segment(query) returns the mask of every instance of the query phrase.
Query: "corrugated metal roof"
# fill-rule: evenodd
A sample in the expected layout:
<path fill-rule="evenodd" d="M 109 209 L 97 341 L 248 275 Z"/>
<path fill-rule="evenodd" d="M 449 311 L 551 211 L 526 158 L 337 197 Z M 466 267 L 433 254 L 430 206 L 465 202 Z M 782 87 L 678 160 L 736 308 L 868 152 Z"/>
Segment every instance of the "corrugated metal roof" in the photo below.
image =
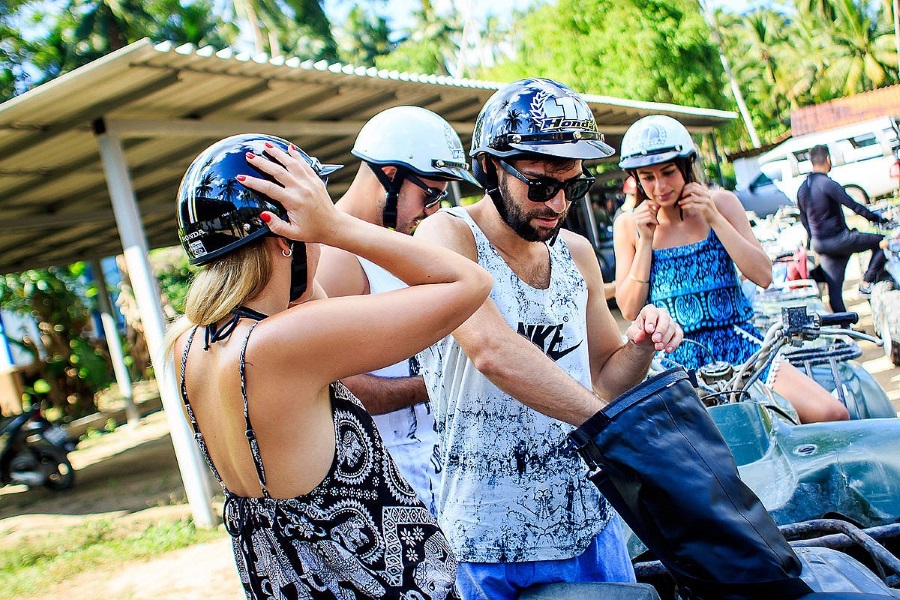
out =
<path fill-rule="evenodd" d="M 174 198 L 180 178 L 193 158 L 210 143 L 228 134 L 253 131 L 281 135 L 324 161 L 355 165 L 350 150 L 357 133 L 368 118 L 393 105 L 418 105 L 434 111 L 453 123 L 467 147 L 479 108 L 502 83 L 406 73 L 263 55 L 257 56 L 143 40 L 0 104 L 0 243 L 0 273 L 118 254 L 121 248 L 93 129 L 100 127 L 121 137 L 150 247 L 176 244 Z M 586 95 L 609 142 L 616 146 L 625 129 L 644 114 L 663 113 L 677 118 L 693 131 L 707 131 L 736 117 L 730 112 Z M 337 198 L 346 189 L 356 170 L 348 167 L 331 177 L 330 192 Z"/>

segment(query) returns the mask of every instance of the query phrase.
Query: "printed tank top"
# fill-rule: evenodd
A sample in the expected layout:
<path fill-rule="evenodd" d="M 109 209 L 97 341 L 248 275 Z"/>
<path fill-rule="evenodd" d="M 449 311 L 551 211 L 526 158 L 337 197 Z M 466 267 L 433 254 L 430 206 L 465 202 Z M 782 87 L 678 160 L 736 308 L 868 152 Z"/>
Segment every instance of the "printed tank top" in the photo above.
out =
<path fill-rule="evenodd" d="M 650 293 L 648 302 L 667 311 L 683 329 L 685 333 L 706 329 L 748 322 L 752 319 L 753 313 L 752 307 L 740 288 L 735 263 L 711 228 L 708 236 L 699 242 L 668 248 L 653 250 L 650 277 Z"/>
<path fill-rule="evenodd" d="M 501 390 L 481 374 L 451 335 L 419 354 L 441 441 L 442 479 L 438 503 L 441 525 L 461 562 L 516 562 L 565 559 L 580 555 L 605 527 L 613 511 L 585 475 L 585 465 L 566 441 L 572 426 L 534 411 Z M 535 344 L 564 371 L 586 388 L 591 388 L 586 319 L 587 287 L 562 238 L 548 248 L 552 279 L 547 289 L 537 289 L 520 280 L 463 208 L 444 209 L 467 223 L 475 239 L 479 264 L 495 277 L 490 296 L 511 328 Z"/>
<path fill-rule="evenodd" d="M 228 491 L 214 466 L 189 402 L 183 375 L 195 328 L 188 338 L 181 364 L 181 393 L 197 442 L 213 474 L 225 493 L 224 519 L 232 544 L 242 585 L 248 599 L 340 599 L 385 598 L 427 600 L 458 599 L 454 585 L 457 566 L 456 558 L 432 515 L 417 498 L 414 490 L 408 485 L 385 450 L 369 413 L 341 382 L 331 384 L 331 403 L 336 444 L 333 462 L 324 480 L 307 494 L 288 499 L 270 498 L 256 437 L 250 422 L 246 390 L 245 353 L 252 327 L 241 349 L 240 370 L 246 433 L 264 497 L 243 497 Z"/>

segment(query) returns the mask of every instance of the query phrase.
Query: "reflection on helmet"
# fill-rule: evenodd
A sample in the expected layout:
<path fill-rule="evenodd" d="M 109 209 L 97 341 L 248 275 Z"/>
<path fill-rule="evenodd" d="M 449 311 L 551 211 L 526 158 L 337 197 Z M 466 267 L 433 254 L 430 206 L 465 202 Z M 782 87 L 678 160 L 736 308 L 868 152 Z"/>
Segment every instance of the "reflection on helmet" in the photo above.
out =
<path fill-rule="evenodd" d="M 463 147 L 458 135 L 447 121 L 432 111 L 416 106 L 396 106 L 380 112 L 369 120 L 360 131 L 351 153 L 364 161 L 377 165 L 392 165 L 406 168 L 418 176 L 438 180 L 463 180 L 478 184 L 469 172 Z"/>
<path fill-rule="evenodd" d="M 269 229 L 258 216 L 265 210 L 285 218 L 285 211 L 279 203 L 242 185 L 236 178 L 240 173 L 273 180 L 268 175 L 256 170 L 246 159 L 246 153 L 264 154 L 266 141 L 287 153 L 289 142 L 278 137 L 262 134 L 241 134 L 224 139 L 207 148 L 192 162 L 182 180 L 177 196 L 179 237 L 192 265 L 201 265 L 244 245 L 268 233 Z M 316 159 L 298 150 L 325 183 L 328 175 L 341 167 L 337 165 L 323 165 Z"/>
<path fill-rule="evenodd" d="M 579 94 L 562 84 L 548 79 L 531 78 L 514 82 L 496 92 L 485 104 L 476 120 L 470 156 L 475 157 L 482 153 L 505 157 L 528 152 L 555 157 L 579 159 L 599 159 L 612 155 L 615 151 L 603 141 L 603 136 L 598 130 L 590 107 Z"/>
<path fill-rule="evenodd" d="M 659 164 L 678 158 L 693 158 L 697 154 L 693 142 L 687 129 L 675 119 L 664 115 L 650 115 L 635 122 L 626 132 L 623 138 L 620 155 L 621 159 L 619 163 L 620 168 L 628 170 Z"/>

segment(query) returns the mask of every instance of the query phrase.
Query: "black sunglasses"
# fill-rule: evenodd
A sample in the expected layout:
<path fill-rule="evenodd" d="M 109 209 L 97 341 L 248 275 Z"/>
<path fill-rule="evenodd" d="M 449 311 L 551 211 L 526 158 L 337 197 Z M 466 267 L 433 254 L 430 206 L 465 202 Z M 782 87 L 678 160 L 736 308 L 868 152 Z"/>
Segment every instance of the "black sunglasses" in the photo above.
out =
<path fill-rule="evenodd" d="M 506 172 L 528 185 L 528 199 L 534 202 L 545 202 L 550 200 L 558 194 L 559 190 L 563 189 L 567 201 L 575 201 L 585 196 L 595 181 L 588 171 L 583 169 L 582 175 L 565 181 L 561 181 L 554 178 L 544 177 L 528 178 L 504 160 L 497 159 L 501 166 Z"/>
<path fill-rule="evenodd" d="M 429 209 L 440 203 L 440 202 L 448 196 L 448 190 L 441 190 L 429 186 L 420 179 L 411 173 L 407 173 L 404 178 L 425 191 L 425 199 L 424 208 Z"/>

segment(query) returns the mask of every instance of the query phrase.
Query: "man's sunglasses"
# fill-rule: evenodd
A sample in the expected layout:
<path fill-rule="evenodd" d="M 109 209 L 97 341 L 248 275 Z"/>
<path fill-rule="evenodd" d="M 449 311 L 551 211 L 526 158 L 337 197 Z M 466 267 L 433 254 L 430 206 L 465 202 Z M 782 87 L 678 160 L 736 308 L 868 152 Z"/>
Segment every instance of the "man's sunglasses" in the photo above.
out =
<path fill-rule="evenodd" d="M 442 190 L 428 186 L 427 184 L 413 174 L 408 172 L 405 176 L 406 179 L 418 187 L 425 191 L 425 197 L 424 208 L 429 209 L 439 204 L 442 200 L 446 198 L 448 194 L 448 190 Z"/>
<path fill-rule="evenodd" d="M 534 202 L 545 202 L 550 200 L 558 194 L 559 190 L 563 189 L 567 201 L 575 201 L 585 196 L 595 181 L 588 171 L 583 169 L 583 175 L 565 181 L 561 181 L 554 178 L 546 177 L 531 178 L 527 177 L 502 159 L 497 159 L 501 166 L 506 172 L 528 185 L 528 199 Z"/>

